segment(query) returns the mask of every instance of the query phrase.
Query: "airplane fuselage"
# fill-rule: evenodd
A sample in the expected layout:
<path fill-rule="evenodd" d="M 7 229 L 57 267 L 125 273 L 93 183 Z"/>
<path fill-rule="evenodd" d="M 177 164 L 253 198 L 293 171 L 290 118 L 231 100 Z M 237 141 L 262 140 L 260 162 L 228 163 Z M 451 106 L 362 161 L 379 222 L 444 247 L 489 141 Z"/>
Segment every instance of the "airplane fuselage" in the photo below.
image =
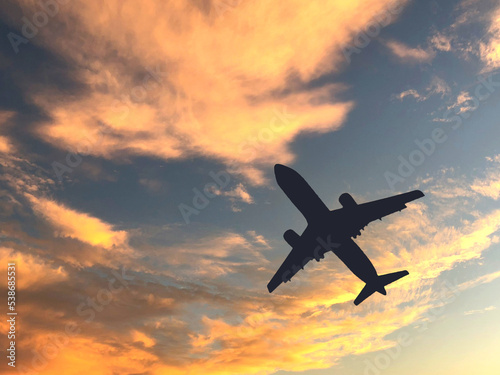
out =
<path fill-rule="evenodd" d="M 342 211 L 346 209 L 341 209 L 329 212 L 325 218 L 317 223 L 311 223 L 306 229 L 301 237 L 307 243 L 312 243 L 316 244 L 313 250 L 318 253 L 323 250 L 327 251 L 331 251 L 360 279 L 366 283 L 370 282 L 377 278 L 377 273 L 375 268 L 371 261 L 357 244 L 352 239 L 345 225 L 350 219 L 350 215 Z"/>

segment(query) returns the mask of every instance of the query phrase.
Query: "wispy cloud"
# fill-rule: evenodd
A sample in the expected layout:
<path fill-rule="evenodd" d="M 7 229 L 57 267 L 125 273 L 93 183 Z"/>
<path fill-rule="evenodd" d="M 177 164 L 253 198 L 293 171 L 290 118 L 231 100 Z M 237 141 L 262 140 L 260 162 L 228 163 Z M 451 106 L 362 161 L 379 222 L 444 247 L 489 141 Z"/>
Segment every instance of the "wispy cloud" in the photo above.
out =
<path fill-rule="evenodd" d="M 496 155 L 495 157 L 486 158 L 490 164 L 486 169 L 484 177 L 475 179 L 471 185 L 471 189 L 480 194 L 486 197 L 496 200 L 500 199 L 500 155 Z"/>
<path fill-rule="evenodd" d="M 426 100 L 414 89 L 410 89 L 405 91 L 404 91 L 397 95 L 394 95 L 394 97 L 400 100 L 402 100 L 407 97 L 412 97 L 416 99 L 419 101 Z"/>
<path fill-rule="evenodd" d="M 440 51 L 444 51 L 447 52 L 451 50 L 451 38 L 441 33 L 438 32 L 432 36 L 430 40 L 430 42 L 434 48 Z"/>
<path fill-rule="evenodd" d="M 496 69 L 500 67 L 500 6 L 495 10 L 497 11 L 492 12 L 489 29 L 488 30 L 488 42 L 481 42 L 479 46 L 479 54 L 485 65 L 485 71 L 492 70 Z"/>
<path fill-rule="evenodd" d="M 424 101 L 428 99 L 434 95 L 439 95 L 442 97 L 451 93 L 451 89 L 447 83 L 442 79 L 436 76 L 434 76 L 429 84 L 425 89 L 425 93 L 420 94 L 417 90 L 413 89 L 409 89 L 404 91 L 399 94 L 395 94 L 391 97 L 401 100 L 400 101 L 407 97 L 411 97 L 416 98 L 417 102 Z"/>
<path fill-rule="evenodd" d="M 496 307 L 494 306 L 490 306 L 480 310 L 469 310 L 464 312 L 464 315 L 469 315 L 482 314 L 486 312 L 496 310 Z"/>
<path fill-rule="evenodd" d="M 237 212 L 242 210 L 236 205 L 239 201 L 248 204 L 253 204 L 254 202 L 253 198 L 248 192 L 245 187 L 242 183 L 238 183 L 233 189 L 229 190 L 222 190 L 218 188 L 214 188 L 211 192 L 217 196 L 228 197 L 232 204 L 232 210 Z"/>
<path fill-rule="evenodd" d="M 429 85 L 426 89 L 428 93 L 428 95 L 434 95 L 436 94 L 441 96 L 442 97 L 451 93 L 451 89 L 445 80 L 437 76 L 433 76 L 433 77 Z"/>
<path fill-rule="evenodd" d="M 448 109 L 455 109 L 456 113 L 460 114 L 461 113 L 468 112 L 476 109 L 477 108 L 474 104 L 473 106 L 474 100 L 473 96 L 467 91 L 463 91 L 458 94 L 454 103 L 448 106 Z"/>
<path fill-rule="evenodd" d="M 19 281 L 18 286 L 22 291 L 27 290 L 39 290 L 45 288 L 49 285 L 66 281 L 68 277 L 68 272 L 61 266 L 57 266 L 49 260 L 43 259 L 43 257 L 29 254 L 24 254 L 11 248 L 0 247 L 0 259 L 4 259 L 16 263 L 18 268 L 27 271 Z"/>
<path fill-rule="evenodd" d="M 121 246 L 127 244 L 127 235 L 126 231 L 117 231 L 109 224 L 87 214 L 69 208 L 52 200 L 44 198 L 38 198 L 32 195 L 28 194 L 26 195 L 33 207 L 35 213 L 46 219 L 54 228 L 57 236 L 74 238 L 87 243 L 93 246 L 101 246 L 107 249 L 117 246 Z"/>
<path fill-rule="evenodd" d="M 429 48 L 425 49 L 418 47 L 410 47 L 400 42 L 393 40 L 389 40 L 384 43 L 389 49 L 397 58 L 403 62 L 412 63 L 427 63 L 431 62 L 434 58 L 436 54 L 433 50 Z"/>

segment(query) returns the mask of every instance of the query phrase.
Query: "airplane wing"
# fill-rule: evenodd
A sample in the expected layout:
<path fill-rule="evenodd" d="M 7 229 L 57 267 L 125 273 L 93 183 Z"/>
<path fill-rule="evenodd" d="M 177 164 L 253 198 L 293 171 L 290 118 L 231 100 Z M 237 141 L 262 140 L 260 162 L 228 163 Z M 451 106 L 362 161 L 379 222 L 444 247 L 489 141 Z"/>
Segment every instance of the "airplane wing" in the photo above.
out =
<path fill-rule="evenodd" d="M 360 225 L 359 230 L 365 227 L 366 225 L 375 220 L 380 219 L 395 212 L 400 211 L 407 207 L 406 204 L 407 203 L 425 196 L 419 189 L 411 192 L 406 193 L 366 203 L 360 204 L 356 207 L 356 215 L 359 219 Z"/>
<path fill-rule="evenodd" d="M 314 249 L 310 248 L 305 248 L 302 246 L 295 246 L 291 251 L 268 284 L 267 287 L 271 294 L 282 282 L 287 282 L 310 261 L 314 259 Z M 317 255 L 321 257 L 329 250 L 320 249 Z"/>

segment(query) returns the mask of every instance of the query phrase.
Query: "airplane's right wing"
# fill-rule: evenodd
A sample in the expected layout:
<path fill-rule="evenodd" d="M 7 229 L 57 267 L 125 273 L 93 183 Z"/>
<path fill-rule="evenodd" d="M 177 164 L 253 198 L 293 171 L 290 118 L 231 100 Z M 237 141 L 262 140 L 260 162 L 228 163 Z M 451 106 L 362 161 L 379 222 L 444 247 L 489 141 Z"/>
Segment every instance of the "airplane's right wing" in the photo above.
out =
<path fill-rule="evenodd" d="M 407 207 L 406 204 L 407 203 L 425 196 L 419 189 L 411 192 L 405 193 L 391 197 L 378 200 L 366 203 L 360 204 L 356 207 L 356 214 L 359 218 L 361 229 L 369 223 L 375 220 L 380 219 L 395 212 L 400 211 Z"/>
<path fill-rule="evenodd" d="M 300 270 L 311 260 L 314 259 L 312 249 L 306 249 L 302 246 L 294 246 L 291 251 L 268 284 L 267 287 L 271 294 L 282 282 L 287 282 Z M 326 251 L 326 250 L 321 249 L 318 255 L 321 257 Z"/>

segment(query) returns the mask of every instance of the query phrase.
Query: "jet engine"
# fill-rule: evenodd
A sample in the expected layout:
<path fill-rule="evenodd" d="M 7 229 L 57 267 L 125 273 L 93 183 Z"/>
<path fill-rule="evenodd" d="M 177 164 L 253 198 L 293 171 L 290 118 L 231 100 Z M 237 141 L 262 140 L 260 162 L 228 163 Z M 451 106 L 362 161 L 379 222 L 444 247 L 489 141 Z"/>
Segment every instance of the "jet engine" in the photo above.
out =
<path fill-rule="evenodd" d="M 339 201 L 344 208 L 351 208 L 357 206 L 357 204 L 350 194 L 346 193 L 344 193 L 339 197 Z"/>
<path fill-rule="evenodd" d="M 286 231 L 283 236 L 285 240 L 292 248 L 297 246 L 299 245 L 300 237 L 294 230 L 290 229 Z"/>

